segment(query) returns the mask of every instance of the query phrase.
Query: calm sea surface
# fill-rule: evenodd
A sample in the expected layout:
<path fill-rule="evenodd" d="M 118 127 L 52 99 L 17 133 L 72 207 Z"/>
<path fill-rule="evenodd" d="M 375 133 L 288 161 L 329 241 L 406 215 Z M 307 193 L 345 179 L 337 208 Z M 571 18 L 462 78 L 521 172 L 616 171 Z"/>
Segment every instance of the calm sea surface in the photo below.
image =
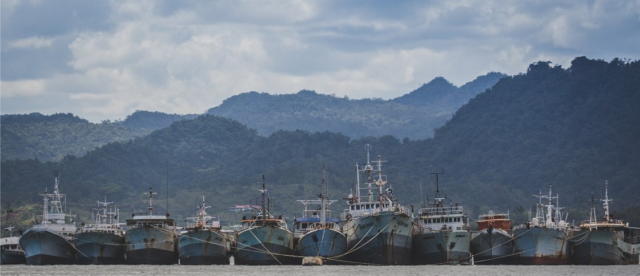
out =
<path fill-rule="evenodd" d="M 102 266 L 90 265 L 86 266 L 74 265 L 39 266 L 13 265 L 2 265 L 0 269 L 0 275 L 7 275 L 261 275 L 277 275 L 281 276 L 304 275 L 308 276 L 329 275 L 384 275 L 388 276 L 405 275 L 537 275 L 640 275 L 640 265 L 618 266 L 479 266 L 345 266 L 330 266 L 314 267 L 292 266 L 238 266 L 232 265 L 198 266 L 171 265 L 167 266 L 145 265 L 120 265 Z"/>

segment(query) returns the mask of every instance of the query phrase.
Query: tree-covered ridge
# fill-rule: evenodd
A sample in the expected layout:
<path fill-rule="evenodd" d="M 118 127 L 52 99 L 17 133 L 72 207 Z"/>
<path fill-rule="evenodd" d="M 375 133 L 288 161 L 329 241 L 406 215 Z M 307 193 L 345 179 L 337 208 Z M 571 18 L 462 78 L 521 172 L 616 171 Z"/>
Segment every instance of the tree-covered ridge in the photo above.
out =
<path fill-rule="evenodd" d="M 2 160 L 37 158 L 44 161 L 59 160 L 67 155 L 81 156 L 98 147 L 113 142 L 125 141 L 146 135 L 157 129 L 168 127 L 173 122 L 185 119 L 193 119 L 199 115 L 187 115 L 167 114 L 158 112 L 136 111 L 123 121 L 104 121 L 98 125 L 70 114 L 63 114 L 43 115 L 39 113 L 34 113 L 23 115 L 1 115 Z"/>
<path fill-rule="evenodd" d="M 603 190 L 605 179 L 609 181 L 609 196 L 615 200 L 611 209 L 619 217 L 633 220 L 631 225 L 640 225 L 636 211 L 640 194 L 640 147 L 633 146 L 640 138 L 640 110 L 640 62 L 603 61 L 580 58 L 574 60 L 571 67 L 566 69 L 543 62 L 532 64 L 526 73 L 502 79 L 491 89 L 478 95 L 460 109 L 448 123 L 436 131 L 434 138 L 423 140 L 398 139 L 391 136 L 356 138 L 330 132 L 278 131 L 265 138 L 236 121 L 211 115 L 176 122 L 169 127 L 135 140 L 108 144 L 82 157 L 66 157 L 62 161 L 44 163 L 38 160 L 6 161 L 2 163 L 2 201 L 18 206 L 39 202 L 38 192 L 52 185 L 52 170 L 59 169 L 63 172 L 62 185 L 73 211 L 87 220 L 88 211 L 106 190 L 124 210 L 137 210 L 145 207 L 143 194 L 150 186 L 160 193 L 157 207 L 164 213 L 166 184 L 169 183 L 169 212 L 178 217 L 191 216 L 203 193 L 213 205 L 212 213 L 221 213 L 233 204 L 246 204 L 259 195 L 257 182 L 265 175 L 270 196 L 277 197 L 278 207 L 273 211 L 292 218 L 300 212 L 294 200 L 316 197 L 322 178 L 322 166 L 326 167 L 331 199 L 340 199 L 351 193 L 355 181 L 354 166 L 365 161 L 364 144 L 373 144 L 372 157 L 382 155 L 384 172 L 402 204 L 419 206 L 422 200 L 421 189 L 432 198 L 435 185 L 430 173 L 443 167 L 445 174 L 440 176 L 440 189 L 454 203 L 461 203 L 472 218 L 489 210 L 500 212 L 511 211 L 512 218 L 520 221 L 527 217 L 527 212 L 537 201 L 532 195 L 552 184 L 571 220 L 579 221 L 588 217 L 590 192 L 594 191 L 597 198 Z M 334 204 L 334 215 L 344 206 L 344 201 Z"/>
<path fill-rule="evenodd" d="M 129 128 L 117 123 L 106 122 L 99 124 L 94 124 L 71 114 L 56 114 L 48 116 L 36 113 L 25 115 L 1 115 L 1 130 L 2 160 L 37 158 L 44 161 L 61 159 L 67 155 L 81 156 L 88 152 L 108 143 L 118 141 L 125 141 L 148 134 L 151 130 Z"/>
<path fill-rule="evenodd" d="M 444 124 L 456 110 L 474 96 L 490 87 L 505 75 L 498 73 L 490 73 L 460 87 L 456 87 L 441 77 L 437 78 L 408 94 L 393 100 L 369 99 L 356 100 L 319 94 L 314 91 L 302 90 L 296 94 L 272 95 L 266 93 L 250 92 L 227 98 L 220 106 L 209 109 L 208 113 L 235 119 L 258 131 L 261 135 L 268 135 L 279 130 L 329 131 L 342 133 L 352 138 L 389 135 L 397 137 L 408 137 L 414 139 L 431 137 L 433 129 Z"/>

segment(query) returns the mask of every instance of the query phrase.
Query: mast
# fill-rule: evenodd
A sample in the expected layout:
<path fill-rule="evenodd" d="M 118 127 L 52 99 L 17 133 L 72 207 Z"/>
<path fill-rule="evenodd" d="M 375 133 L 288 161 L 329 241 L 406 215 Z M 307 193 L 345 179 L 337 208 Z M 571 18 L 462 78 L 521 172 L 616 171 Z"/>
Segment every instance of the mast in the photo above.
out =
<path fill-rule="evenodd" d="M 263 174 L 262 177 L 262 189 L 260 190 L 262 198 L 261 206 L 262 210 L 262 216 L 263 224 L 261 225 L 265 225 L 266 215 L 267 213 L 265 203 L 265 194 L 267 190 L 266 191 L 265 184 L 265 178 Z"/>
<path fill-rule="evenodd" d="M 595 210 L 594 200 L 594 196 L 592 191 L 591 193 L 591 203 L 592 203 L 590 215 L 589 224 L 590 226 L 597 223 L 596 208 Z M 596 227 L 597 229 L 597 226 Z"/>
<path fill-rule="evenodd" d="M 152 193 L 152 189 L 151 186 L 148 193 L 149 195 L 149 205 L 148 209 L 149 211 L 149 215 L 152 216 L 153 214 L 152 198 L 154 194 L 158 194 L 153 192 Z"/>
<path fill-rule="evenodd" d="M 323 177 L 321 191 L 321 195 L 320 193 L 321 199 L 321 210 L 320 225 L 324 227 L 326 223 L 326 196 L 326 183 L 325 178 L 326 180 L 326 174 L 324 166 L 323 167 Z"/>
<path fill-rule="evenodd" d="M 442 205 L 442 201 L 446 198 L 441 198 L 439 194 L 440 193 L 439 188 L 439 175 L 444 173 L 443 169 L 439 172 L 431 173 L 431 174 L 436 176 L 436 191 L 434 199 L 434 205 L 437 205 L 434 207 L 441 207 Z"/>
<path fill-rule="evenodd" d="M 608 180 L 606 180 L 605 183 L 605 199 L 601 199 L 601 200 L 603 203 L 604 215 L 604 219 L 606 222 L 610 222 L 609 203 L 613 199 L 608 199 Z"/>
<path fill-rule="evenodd" d="M 538 195 L 532 195 L 535 197 L 539 199 L 539 203 L 536 206 L 536 214 L 537 224 L 539 225 L 540 223 L 544 224 L 545 220 L 543 215 L 544 211 L 543 207 L 542 200 L 544 197 L 541 192 L 541 190 L 540 190 Z"/>

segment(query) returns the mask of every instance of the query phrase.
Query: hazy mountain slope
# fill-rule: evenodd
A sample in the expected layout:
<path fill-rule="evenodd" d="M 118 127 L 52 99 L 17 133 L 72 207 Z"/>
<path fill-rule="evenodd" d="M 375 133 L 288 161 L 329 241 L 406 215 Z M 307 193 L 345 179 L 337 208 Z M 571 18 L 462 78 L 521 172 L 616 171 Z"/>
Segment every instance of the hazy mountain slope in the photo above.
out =
<path fill-rule="evenodd" d="M 296 94 L 276 95 L 254 92 L 245 93 L 231 97 L 223 102 L 220 106 L 209 109 L 208 113 L 237 120 L 256 130 L 262 135 L 268 135 L 278 130 L 286 130 L 329 131 L 342 133 L 352 138 L 389 135 L 414 139 L 431 137 L 433 129 L 444 124 L 456 110 L 474 96 L 490 87 L 505 75 L 497 73 L 491 73 L 475 80 L 460 88 L 454 86 L 443 78 L 439 77 L 408 94 L 393 100 L 366 99 L 354 100 L 319 94 L 313 91 L 303 90 Z"/>

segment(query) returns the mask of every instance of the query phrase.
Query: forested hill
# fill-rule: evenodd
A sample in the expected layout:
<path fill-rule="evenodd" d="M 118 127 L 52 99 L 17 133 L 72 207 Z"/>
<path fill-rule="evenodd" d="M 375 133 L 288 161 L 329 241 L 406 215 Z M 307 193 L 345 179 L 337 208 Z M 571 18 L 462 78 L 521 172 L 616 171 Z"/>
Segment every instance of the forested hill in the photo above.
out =
<path fill-rule="evenodd" d="M 461 203 L 472 218 L 491 209 L 497 212 L 511 211 L 512 218 L 521 221 L 538 200 L 532 196 L 552 184 L 554 193 L 560 194 L 560 205 L 567 207 L 570 220 L 588 219 L 589 199 L 592 190 L 598 199 L 603 191 L 605 179 L 609 181 L 609 197 L 614 199 L 611 209 L 617 217 L 630 219 L 634 225 L 639 225 L 640 171 L 640 148 L 634 145 L 640 138 L 640 62 L 631 62 L 590 60 L 582 57 L 574 60 L 570 68 L 565 69 L 542 62 L 532 64 L 524 74 L 502 79 L 491 89 L 477 96 L 461 108 L 447 124 L 437 130 L 433 139 L 421 140 L 398 139 L 391 136 L 371 137 L 356 139 L 330 132 L 278 131 L 265 138 L 236 121 L 211 115 L 175 122 L 170 126 L 129 142 L 108 144 L 80 158 L 66 157 L 61 162 L 7 161 L 2 162 L 2 203 L 11 202 L 14 207 L 41 203 L 38 192 L 52 185 L 52 170 L 62 170 L 62 191 L 68 194 L 69 207 L 83 219 L 88 219 L 88 211 L 105 191 L 125 210 L 144 209 L 144 192 L 151 186 L 163 196 L 169 182 L 169 212 L 178 217 L 191 216 L 202 195 L 214 206 L 211 213 L 220 213 L 235 204 L 246 204 L 258 196 L 259 181 L 264 173 L 270 195 L 277 198 L 276 214 L 283 213 L 290 218 L 299 214 L 301 207 L 296 205 L 295 199 L 315 198 L 322 178 L 322 166 L 326 167 L 331 199 L 340 199 L 349 194 L 355 180 L 354 165 L 367 157 L 363 146 L 369 142 L 373 147 L 372 156 L 382 155 L 383 170 L 401 203 L 417 207 L 421 203 L 420 186 L 432 198 L 435 184 L 430 173 L 443 168 L 445 173 L 440 176 L 440 188 L 453 203 Z M 343 201 L 334 204 L 334 213 L 345 206 Z M 165 202 L 158 201 L 159 214 L 164 212 Z"/>
<path fill-rule="evenodd" d="M 505 74 L 490 73 L 458 88 L 440 76 L 410 93 L 393 100 L 369 99 L 356 100 L 319 94 L 314 91 L 303 90 L 296 94 L 272 95 L 266 93 L 250 92 L 228 98 L 219 106 L 210 109 L 208 113 L 238 120 L 263 135 L 268 135 L 279 130 L 329 131 L 341 133 L 353 138 L 372 136 L 392 135 L 396 137 L 408 137 L 412 139 L 423 139 L 432 136 L 433 130 L 446 122 L 456 110 L 471 98 L 494 85 Z"/>
<path fill-rule="evenodd" d="M 91 123 L 72 114 L 63 114 L 43 115 L 39 113 L 34 113 L 22 115 L 2 115 L 0 121 L 1 128 L 2 160 L 37 158 L 44 161 L 59 160 L 67 155 L 81 156 L 88 152 L 108 143 L 128 140 L 146 135 L 157 129 L 168 127 L 172 123 L 179 120 L 195 118 L 199 115 L 187 115 L 167 114 L 158 112 L 136 111 L 123 121 L 104 121 L 98 124 Z"/>

